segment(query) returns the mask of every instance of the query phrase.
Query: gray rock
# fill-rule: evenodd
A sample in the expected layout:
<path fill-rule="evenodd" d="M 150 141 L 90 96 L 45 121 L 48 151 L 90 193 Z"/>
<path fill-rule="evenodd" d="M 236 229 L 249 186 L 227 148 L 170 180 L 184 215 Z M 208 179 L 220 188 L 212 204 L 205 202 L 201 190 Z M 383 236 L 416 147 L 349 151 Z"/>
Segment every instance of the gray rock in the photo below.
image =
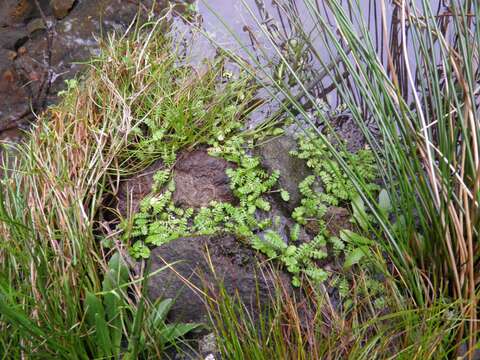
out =
<path fill-rule="evenodd" d="M 53 10 L 54 15 L 58 18 L 56 19 L 61 19 L 68 15 L 69 12 L 72 8 L 75 2 L 75 0 L 50 0 L 50 4 Z"/>
<path fill-rule="evenodd" d="M 225 234 L 211 237 L 199 237 L 181 238 L 153 250 L 151 254 L 151 271 L 154 272 L 168 264 L 172 264 L 171 268 L 167 268 L 150 278 L 148 286 L 149 297 L 153 301 L 159 298 L 174 298 L 175 302 L 170 313 L 172 322 L 208 322 L 207 304 L 199 290 L 208 289 L 209 294 L 215 293 L 218 289 L 218 284 L 223 283 L 226 290 L 232 296 L 237 294 L 244 303 L 254 311 L 257 309 L 257 285 L 259 298 L 262 304 L 266 304 L 273 290 L 273 280 L 266 274 L 256 275 L 259 271 L 256 261 L 255 252 L 230 235 Z"/>
<path fill-rule="evenodd" d="M 216 340 L 216 337 L 214 333 L 209 333 L 201 338 L 199 341 L 199 351 L 203 356 L 207 356 L 211 355 L 215 358 L 214 354 L 218 353 L 218 348 Z"/>
<path fill-rule="evenodd" d="M 310 174 L 312 173 L 304 161 L 290 155 L 290 151 L 295 149 L 297 145 L 293 136 L 289 135 L 283 135 L 283 136 L 270 140 L 255 149 L 255 154 L 261 157 L 262 166 L 271 172 L 275 170 L 280 171 L 279 186 L 289 192 L 290 196 L 290 200 L 286 202 L 279 200 L 287 211 L 290 212 L 300 204 L 301 196 L 297 185 Z"/>

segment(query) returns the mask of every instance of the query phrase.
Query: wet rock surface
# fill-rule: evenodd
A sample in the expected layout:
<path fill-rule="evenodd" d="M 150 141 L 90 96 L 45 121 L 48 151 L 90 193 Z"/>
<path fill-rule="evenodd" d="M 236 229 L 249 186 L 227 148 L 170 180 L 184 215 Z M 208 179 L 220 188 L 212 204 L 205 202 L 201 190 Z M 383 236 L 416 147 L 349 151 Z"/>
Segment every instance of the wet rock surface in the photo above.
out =
<path fill-rule="evenodd" d="M 1 0 L 0 5 L 0 140 L 4 139 L 2 133 L 6 130 L 26 126 L 34 118 L 33 113 L 38 113 L 48 105 L 57 101 L 56 94 L 64 88 L 64 80 L 74 77 L 83 69 L 84 65 L 79 64 L 99 53 L 99 36 L 113 31 L 124 32 L 139 11 L 150 9 L 151 1 L 139 0 L 39 0 L 40 10 L 34 0 Z M 157 9 L 165 7 L 164 1 L 157 2 Z"/>

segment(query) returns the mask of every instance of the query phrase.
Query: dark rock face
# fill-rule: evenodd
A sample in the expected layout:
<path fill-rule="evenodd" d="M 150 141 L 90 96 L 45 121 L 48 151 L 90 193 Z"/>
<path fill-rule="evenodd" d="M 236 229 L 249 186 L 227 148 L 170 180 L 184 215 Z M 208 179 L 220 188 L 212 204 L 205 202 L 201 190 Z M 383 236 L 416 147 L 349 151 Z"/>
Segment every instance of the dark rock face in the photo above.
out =
<path fill-rule="evenodd" d="M 197 288 L 202 290 L 206 287 L 212 289 L 222 282 L 230 295 L 238 294 L 246 305 L 256 309 L 257 296 L 256 289 L 258 285 L 260 301 L 267 303 L 269 298 L 269 291 L 273 289 L 273 280 L 259 274 L 255 264 L 255 253 L 247 246 L 243 245 L 231 235 L 219 235 L 211 237 L 195 237 L 178 239 L 153 250 L 151 254 L 151 272 L 155 271 L 163 267 L 167 264 L 179 261 L 170 268 L 165 269 L 151 278 L 149 284 L 149 295 L 152 300 L 167 297 L 176 299 L 171 313 L 172 321 L 207 322 L 207 309 L 202 296 L 185 284 L 179 275 L 188 280 Z M 210 266 L 209 261 L 213 266 L 213 272 Z M 209 257 L 206 256 L 208 250 Z"/>
<path fill-rule="evenodd" d="M 181 277 L 188 280 L 198 289 L 203 290 L 204 286 L 212 290 L 217 289 L 219 283 L 223 282 L 228 293 L 232 295 L 237 293 L 246 305 L 251 304 L 256 310 L 257 294 L 257 285 L 259 290 L 259 298 L 267 303 L 269 296 L 269 290 L 273 285 L 273 280 L 258 273 L 256 252 L 228 233 L 209 237 L 205 236 L 181 238 L 151 250 L 151 272 L 154 272 L 168 264 L 177 263 L 155 275 L 149 281 L 148 289 L 151 300 L 168 297 L 176 299 L 171 315 L 173 321 L 207 322 L 207 309 L 202 296 L 185 284 Z M 234 202 L 235 199 L 229 187 L 229 179 L 224 170 L 234 165 L 220 158 L 209 156 L 205 148 L 189 152 L 185 152 L 179 156 L 173 171 L 176 187 L 173 198 L 177 205 L 188 207 L 197 207 L 207 206 L 211 201 Z M 162 161 L 157 161 L 141 173 L 123 182 L 119 187 L 117 207 L 123 215 L 127 215 L 127 208 L 137 211 L 139 203 L 151 190 L 154 174 L 163 167 Z M 289 280 L 285 279 L 285 284 L 289 285 Z"/>
<path fill-rule="evenodd" d="M 340 139 L 345 142 L 347 150 L 354 153 L 363 148 L 368 143 L 361 129 L 352 117 L 346 115 L 333 118 L 330 120 L 334 131 L 339 138 Z M 335 137 L 327 133 L 328 138 L 333 144 L 337 143 Z"/>
<path fill-rule="evenodd" d="M 201 149 L 183 153 L 180 157 L 174 169 L 174 178 L 176 185 L 176 190 L 173 196 L 174 201 L 176 205 L 196 208 L 208 206 L 211 201 L 226 202 L 234 202 L 235 199 L 229 187 L 229 179 L 225 172 L 226 169 L 233 166 L 223 159 L 209 156 L 206 150 Z"/>
<path fill-rule="evenodd" d="M 288 191 L 291 199 L 287 202 L 281 202 L 289 213 L 300 204 L 301 196 L 297 185 L 308 176 L 311 172 L 303 160 L 293 157 L 288 153 L 296 148 L 296 141 L 293 136 L 285 135 L 267 142 L 256 149 L 256 155 L 260 156 L 262 162 L 262 166 L 271 172 L 275 170 L 281 171 L 278 186 Z"/>

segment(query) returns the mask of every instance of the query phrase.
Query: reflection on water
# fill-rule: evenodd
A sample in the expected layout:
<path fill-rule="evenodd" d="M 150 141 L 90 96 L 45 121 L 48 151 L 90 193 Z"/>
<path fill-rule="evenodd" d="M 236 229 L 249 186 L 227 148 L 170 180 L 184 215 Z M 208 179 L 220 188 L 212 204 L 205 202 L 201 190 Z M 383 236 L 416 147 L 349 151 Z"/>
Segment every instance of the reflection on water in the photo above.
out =
<path fill-rule="evenodd" d="M 335 32 L 337 28 L 326 0 L 198 0 L 197 8 L 202 26 L 208 35 L 216 44 L 229 49 L 263 69 L 269 68 L 269 74 L 273 80 L 286 82 L 291 88 L 293 93 L 300 91 L 296 86 L 297 82 L 280 59 L 284 58 L 297 74 L 313 96 L 329 103 L 331 107 L 336 107 L 341 101 L 335 91 L 334 80 L 321 71 L 333 61 L 338 62 L 337 50 L 333 49 L 318 19 L 324 20 L 324 26 Z M 381 62 L 386 64 L 388 46 L 393 58 L 398 78 L 405 77 L 405 64 L 402 51 L 403 42 L 407 43 L 408 57 L 412 71 L 415 74 L 415 49 L 407 24 L 406 37 L 402 38 L 400 32 L 400 8 L 390 1 L 367 0 L 358 2 L 345 0 L 340 2 L 361 37 L 375 48 Z M 434 14 L 448 11 L 447 5 L 439 0 L 431 0 L 430 5 Z M 197 51 L 196 58 L 201 58 L 210 48 L 210 54 L 215 53 L 204 39 L 203 45 L 192 51 Z M 422 14 L 422 1 L 418 0 L 409 3 L 416 5 L 417 11 Z M 341 73 L 336 73 L 348 83 L 348 74 L 345 68 Z M 382 12 L 382 3 L 386 5 Z M 342 38 L 338 32 L 338 39 Z"/>

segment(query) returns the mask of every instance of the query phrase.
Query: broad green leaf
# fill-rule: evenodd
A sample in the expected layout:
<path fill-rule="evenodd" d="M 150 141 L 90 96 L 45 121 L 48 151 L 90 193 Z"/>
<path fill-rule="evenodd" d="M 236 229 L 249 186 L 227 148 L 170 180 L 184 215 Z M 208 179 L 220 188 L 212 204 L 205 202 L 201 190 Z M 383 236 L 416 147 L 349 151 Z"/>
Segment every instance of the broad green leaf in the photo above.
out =
<path fill-rule="evenodd" d="M 368 230 L 368 217 L 365 208 L 364 202 L 360 196 L 355 196 L 352 200 L 353 216 L 359 226 L 364 230 Z"/>
<path fill-rule="evenodd" d="M 362 247 L 356 248 L 349 252 L 346 256 L 345 261 L 343 266 L 344 270 L 348 270 L 350 268 L 354 265 L 359 263 L 369 250 L 368 251 L 368 247 L 364 246 Z"/>
<path fill-rule="evenodd" d="M 378 200 L 379 204 L 379 208 L 386 213 L 389 213 L 392 209 L 390 198 L 388 192 L 384 189 L 382 189 L 379 194 L 379 198 Z"/>
<path fill-rule="evenodd" d="M 127 265 L 118 252 L 115 252 L 108 263 L 109 267 L 102 284 L 102 290 L 107 293 L 104 296 L 104 308 L 106 315 L 106 321 L 109 323 L 112 348 L 116 355 L 118 356 L 121 348 L 122 332 L 122 318 L 121 313 L 126 304 L 123 293 L 121 292 L 120 287 L 129 281 L 129 273 Z"/>
<path fill-rule="evenodd" d="M 165 344 L 170 343 L 190 332 L 193 330 L 198 328 L 202 326 L 202 324 L 194 323 L 180 323 L 176 324 L 169 324 L 164 327 L 160 332 L 160 337 L 161 341 Z"/>
<path fill-rule="evenodd" d="M 352 231 L 345 229 L 344 229 L 340 231 L 340 237 L 344 242 L 357 245 L 357 246 L 364 245 L 373 245 L 374 243 L 373 241 L 367 238 Z"/>
<path fill-rule="evenodd" d="M 163 300 L 156 305 L 154 307 L 151 311 L 150 318 L 151 325 L 153 328 L 157 328 L 161 325 L 162 325 L 165 320 L 167 315 L 171 308 L 173 304 L 173 300 L 169 298 Z"/>
<path fill-rule="evenodd" d="M 86 318 L 87 322 L 90 327 L 94 327 L 96 323 L 96 314 L 100 314 L 100 316 L 104 318 L 104 308 L 102 302 L 93 294 L 88 291 L 86 293 L 85 303 L 86 309 Z"/>
<path fill-rule="evenodd" d="M 99 313 L 95 313 L 95 334 L 94 334 L 98 347 L 99 355 L 107 357 L 112 356 L 112 343 L 109 334 L 109 329 L 104 317 Z"/>

